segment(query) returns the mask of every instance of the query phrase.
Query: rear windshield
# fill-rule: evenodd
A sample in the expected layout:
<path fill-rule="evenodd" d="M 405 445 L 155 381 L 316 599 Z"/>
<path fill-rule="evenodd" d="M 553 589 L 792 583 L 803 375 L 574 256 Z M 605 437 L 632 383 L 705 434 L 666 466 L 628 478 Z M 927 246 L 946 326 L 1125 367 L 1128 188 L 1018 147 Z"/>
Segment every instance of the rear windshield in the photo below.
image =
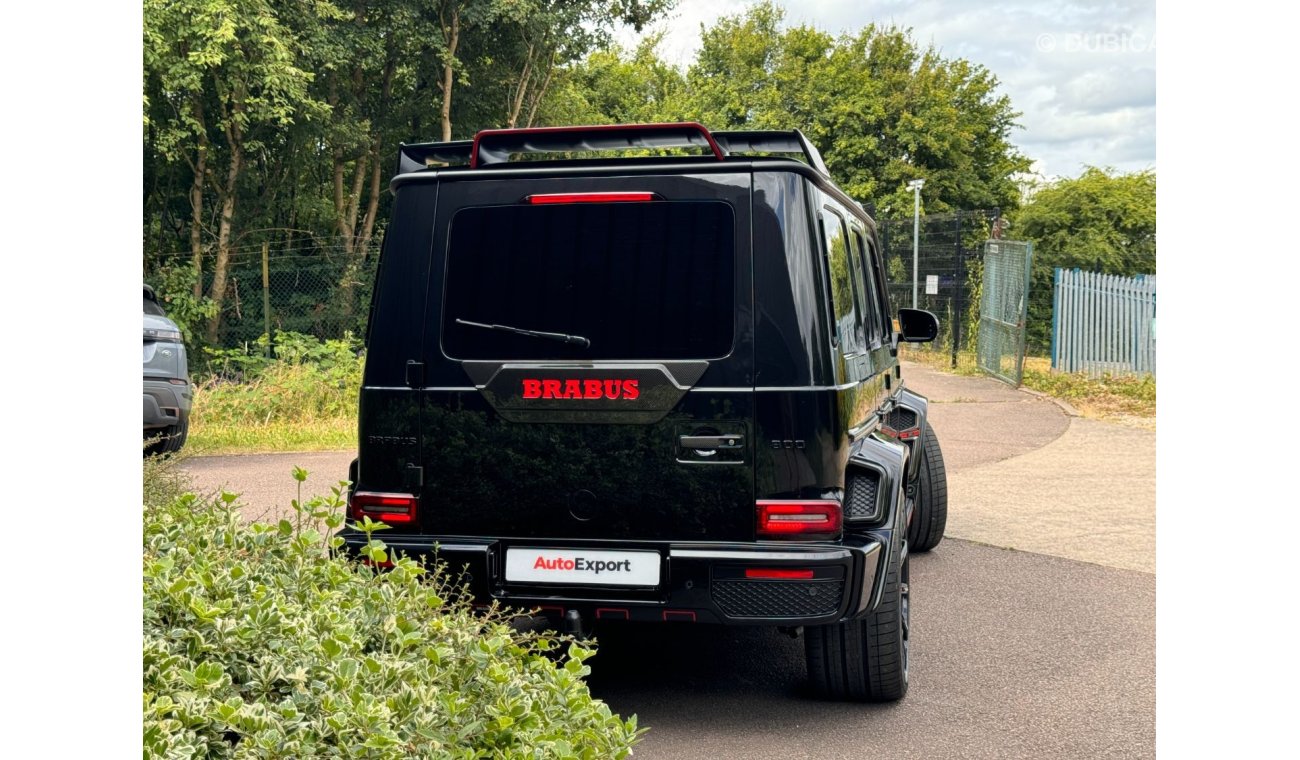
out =
<path fill-rule="evenodd" d="M 460 359 L 532 360 L 695 359 L 727 356 L 733 342 L 734 302 L 734 217 L 730 205 L 716 201 L 527 205 L 465 208 L 456 214 L 451 226 L 442 335 L 446 355 Z M 585 337 L 590 347 L 460 324 L 456 320 Z"/>
<path fill-rule="evenodd" d="M 143 313 L 147 315 L 165 316 L 165 312 L 157 302 L 152 300 L 147 297 L 143 297 Z"/>

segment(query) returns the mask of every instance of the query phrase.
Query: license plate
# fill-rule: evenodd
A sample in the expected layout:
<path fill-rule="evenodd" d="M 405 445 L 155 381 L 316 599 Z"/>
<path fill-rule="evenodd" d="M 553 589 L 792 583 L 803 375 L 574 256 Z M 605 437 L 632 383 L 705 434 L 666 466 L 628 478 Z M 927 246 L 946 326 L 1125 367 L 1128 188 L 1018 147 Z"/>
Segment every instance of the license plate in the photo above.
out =
<path fill-rule="evenodd" d="M 660 581 L 660 554 L 650 551 L 618 551 L 571 549 L 552 549 L 513 547 L 506 550 L 506 581 L 538 583 L 631 586 L 657 586 Z"/>

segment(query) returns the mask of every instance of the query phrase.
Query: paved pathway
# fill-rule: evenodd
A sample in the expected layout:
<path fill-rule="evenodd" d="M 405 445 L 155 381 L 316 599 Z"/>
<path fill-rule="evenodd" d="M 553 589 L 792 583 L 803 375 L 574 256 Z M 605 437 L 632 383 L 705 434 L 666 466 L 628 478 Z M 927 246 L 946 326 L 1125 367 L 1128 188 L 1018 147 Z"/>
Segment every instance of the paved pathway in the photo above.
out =
<path fill-rule="evenodd" d="M 950 511 L 947 535 L 994 545 L 1155 573 L 1155 432 L 1068 415 L 1052 401 L 1017 390 L 991 379 L 946 375 L 912 363 L 902 369 L 909 385 L 932 400 L 931 420 L 939 436 L 949 470 Z"/>

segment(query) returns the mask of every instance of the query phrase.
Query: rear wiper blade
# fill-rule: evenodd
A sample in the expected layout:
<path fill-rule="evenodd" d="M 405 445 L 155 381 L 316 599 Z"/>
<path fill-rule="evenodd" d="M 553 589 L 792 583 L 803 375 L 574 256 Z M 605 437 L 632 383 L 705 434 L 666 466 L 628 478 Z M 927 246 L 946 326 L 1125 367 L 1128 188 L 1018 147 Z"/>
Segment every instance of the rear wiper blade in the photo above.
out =
<path fill-rule="evenodd" d="M 590 347 L 591 341 L 587 338 L 582 336 L 532 330 L 497 324 L 488 324 L 469 321 L 457 318 L 455 323 L 492 330 L 503 331 L 526 336 L 542 338 L 559 341 L 564 343 L 578 345 L 584 348 Z"/>

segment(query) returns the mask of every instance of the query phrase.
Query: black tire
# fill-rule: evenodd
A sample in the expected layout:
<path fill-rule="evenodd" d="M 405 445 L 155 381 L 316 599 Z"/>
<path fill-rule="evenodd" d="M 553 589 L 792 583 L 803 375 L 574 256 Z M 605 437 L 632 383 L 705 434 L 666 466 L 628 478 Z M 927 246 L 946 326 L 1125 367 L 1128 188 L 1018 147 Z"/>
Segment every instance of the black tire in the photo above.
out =
<path fill-rule="evenodd" d="M 883 594 L 876 610 L 864 618 L 843 623 L 805 628 L 806 661 L 812 687 L 819 695 L 834 699 L 867 702 L 889 702 L 901 699 L 907 693 L 910 620 L 909 560 L 906 546 L 898 542 L 890 553 Z"/>
<path fill-rule="evenodd" d="M 153 456 L 176 453 L 181 449 L 188 437 L 188 415 L 183 414 L 179 423 L 162 429 L 148 431 L 144 431 L 144 438 L 147 442 L 144 447 L 144 455 Z"/>
<path fill-rule="evenodd" d="M 913 514 L 908 529 L 908 545 L 912 552 L 928 552 L 939 544 L 945 534 L 948 506 L 946 472 L 938 438 L 927 421 L 920 448 L 920 459 L 914 493 Z"/>

